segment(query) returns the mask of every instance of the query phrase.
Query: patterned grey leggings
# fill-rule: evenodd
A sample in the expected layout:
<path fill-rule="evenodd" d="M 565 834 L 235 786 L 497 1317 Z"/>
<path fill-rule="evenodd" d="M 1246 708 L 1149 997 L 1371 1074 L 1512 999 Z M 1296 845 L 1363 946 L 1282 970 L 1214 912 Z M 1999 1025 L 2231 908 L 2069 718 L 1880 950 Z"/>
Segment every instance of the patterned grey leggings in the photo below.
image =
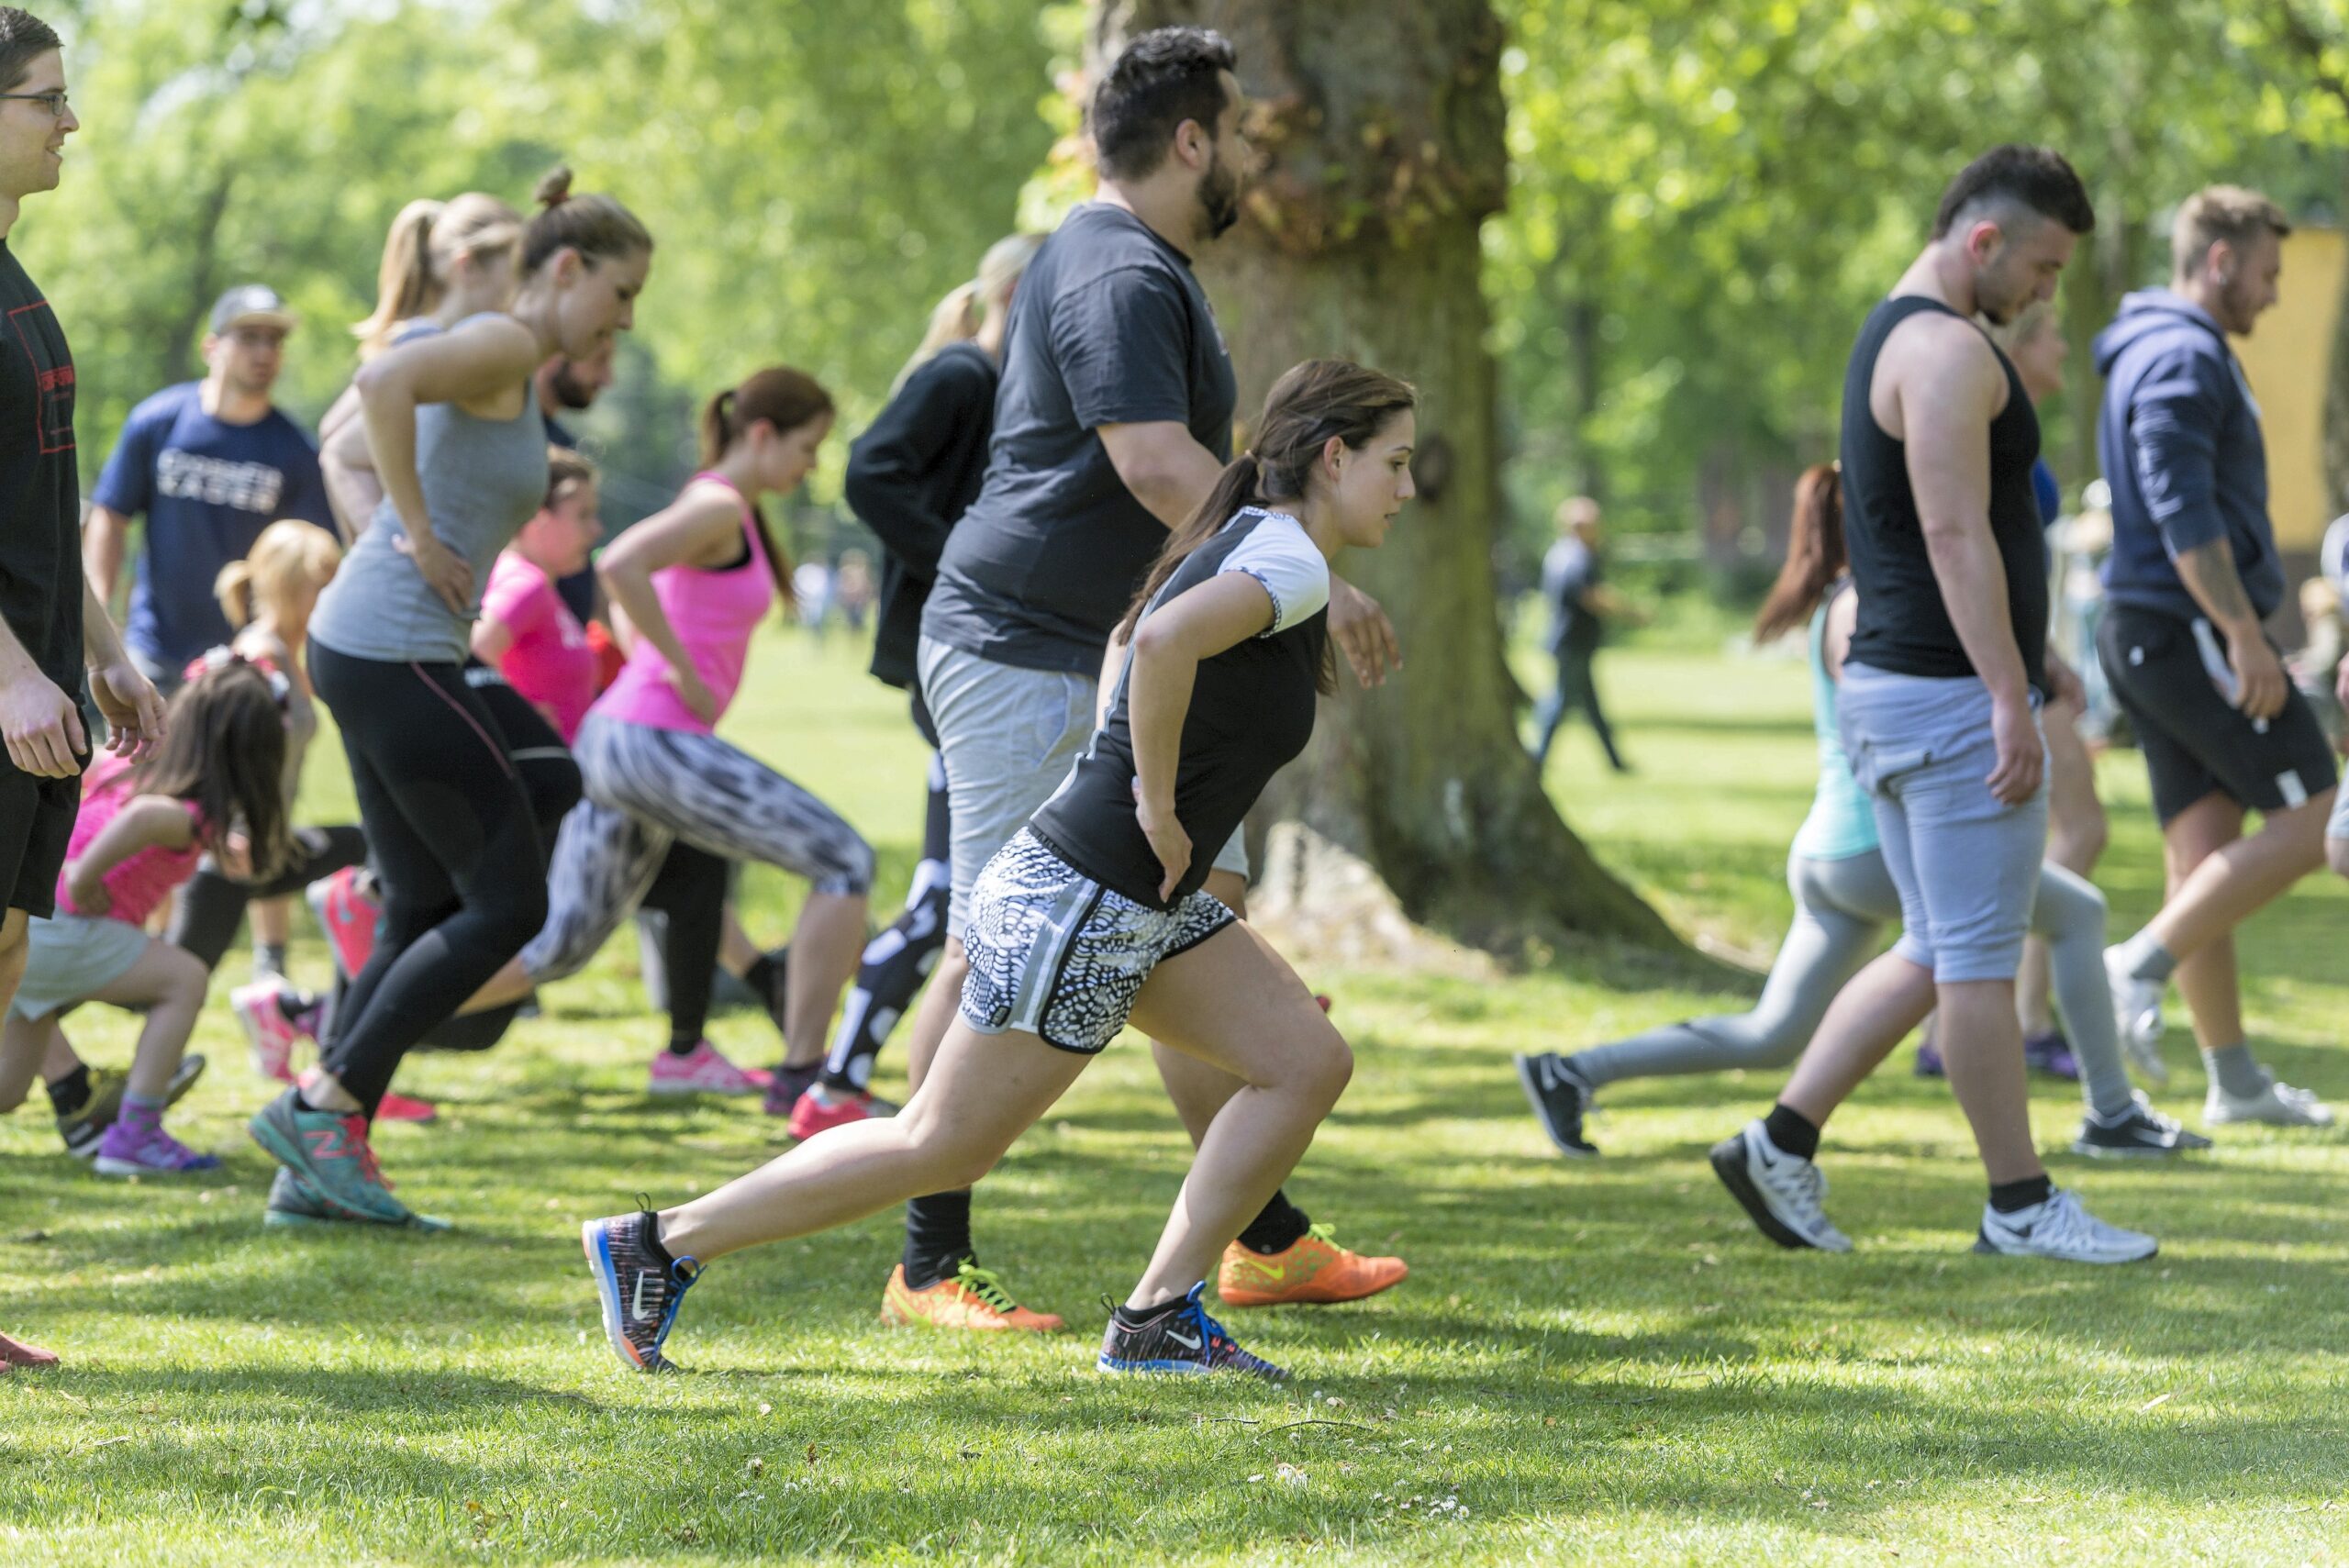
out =
<path fill-rule="evenodd" d="M 564 818 L 552 857 L 548 922 L 520 956 L 534 983 L 576 973 L 642 899 L 675 839 L 729 860 L 766 862 L 807 878 L 816 894 L 861 894 L 869 891 L 874 876 L 874 851 L 852 828 L 815 796 L 751 756 L 712 735 L 663 729 L 591 714 L 573 744 L 586 798 Z"/>

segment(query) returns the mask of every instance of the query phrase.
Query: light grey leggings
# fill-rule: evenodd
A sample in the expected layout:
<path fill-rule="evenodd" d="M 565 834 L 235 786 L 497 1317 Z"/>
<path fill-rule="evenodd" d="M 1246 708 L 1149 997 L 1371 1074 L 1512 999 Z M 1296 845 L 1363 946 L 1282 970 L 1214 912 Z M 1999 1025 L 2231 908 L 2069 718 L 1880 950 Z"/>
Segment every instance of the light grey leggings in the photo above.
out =
<path fill-rule="evenodd" d="M 1872 851 L 1833 861 L 1790 856 L 1787 875 L 1797 914 L 1753 1012 L 1675 1023 L 1621 1041 L 1587 1049 L 1567 1057 L 1567 1064 L 1595 1088 L 1621 1079 L 1787 1066 L 1800 1055 L 1841 988 L 1876 953 L 1885 929 L 1901 919 L 1899 898 L 1880 854 Z M 2128 1082 L 2119 1051 L 2111 1001 L 2102 961 L 2107 905 L 2096 887 L 2053 862 L 2043 864 L 2030 929 L 2050 943 L 2052 980 L 2072 1048 L 2082 1066 L 2084 1096 L 2099 1115 L 2115 1116 L 2131 1104 Z"/>

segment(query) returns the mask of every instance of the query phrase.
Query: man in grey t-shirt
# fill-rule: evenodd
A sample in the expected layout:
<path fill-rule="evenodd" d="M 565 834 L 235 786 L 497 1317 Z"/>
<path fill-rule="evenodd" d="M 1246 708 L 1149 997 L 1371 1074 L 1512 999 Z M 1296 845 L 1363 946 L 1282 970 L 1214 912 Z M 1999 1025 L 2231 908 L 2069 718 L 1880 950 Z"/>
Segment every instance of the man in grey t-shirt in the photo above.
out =
<path fill-rule="evenodd" d="M 1190 252 L 1233 225 L 1249 148 L 1240 128 L 1245 109 L 1229 42 L 1208 29 L 1174 27 L 1136 38 L 1100 83 L 1089 115 L 1102 183 L 1097 199 L 1073 211 L 1025 272 L 1012 305 L 986 478 L 948 542 L 922 621 L 918 678 L 939 734 L 952 819 L 949 942 L 914 1024 L 907 1071 L 917 1087 L 952 1019 L 966 968 L 961 940 L 978 873 L 1062 783 L 1094 725 L 1097 689 L 1110 635 L 1167 537 L 1210 492 L 1230 457 L 1237 381 L 1209 304 L 1191 268 Z M 914 1200 L 905 1262 L 884 1303 L 890 1319 L 963 1327 L 1059 1327 L 1059 1319 L 980 1303 L 958 1284 L 959 1265 L 971 1259 L 967 1191 Z M 1394 635 L 1375 603 L 1333 582 L 1330 629 L 1366 684 L 1384 676 Z M 1161 1050 L 1160 1071 L 1195 1138 L 1240 1084 L 1227 1074 Z M 1217 857 L 1208 889 L 1238 909 L 1244 902 L 1246 859 L 1236 834 Z M 1265 1213 L 1302 1238 L 1302 1215 L 1278 1196 Z"/>

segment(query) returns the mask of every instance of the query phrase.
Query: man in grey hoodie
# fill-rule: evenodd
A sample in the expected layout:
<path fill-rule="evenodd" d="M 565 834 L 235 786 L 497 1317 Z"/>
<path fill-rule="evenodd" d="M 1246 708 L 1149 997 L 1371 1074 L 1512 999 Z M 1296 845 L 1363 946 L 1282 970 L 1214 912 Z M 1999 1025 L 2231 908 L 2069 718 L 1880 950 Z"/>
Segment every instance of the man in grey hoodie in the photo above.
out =
<path fill-rule="evenodd" d="M 2232 929 L 2325 861 L 2324 828 L 2334 799 L 2335 764 L 2317 718 L 2288 681 L 2262 622 L 2280 603 L 2286 584 L 2270 522 L 2260 410 L 2225 339 L 2250 334 L 2256 317 L 2275 303 L 2288 220 L 2274 202 L 2252 191 L 2217 185 L 2188 198 L 2174 223 L 2172 285 L 2131 295 L 2094 347 L 2106 384 L 2098 432 L 2102 466 L 2112 491 L 2114 546 L 2104 573 L 2109 607 L 2099 632 L 2099 657 L 2142 743 L 2165 843 L 2166 902 L 2150 924 L 2106 955 L 2125 1044 L 2148 1076 L 2167 1080 L 2158 1051 L 2163 986 L 2174 973 L 2188 1004 L 2210 1078 L 2205 1121 L 2323 1126 L 2333 1117 L 2314 1095 L 2274 1081 L 2245 1045 Z M 2245 838 L 2244 815 L 2261 813 L 2261 830 Z"/>

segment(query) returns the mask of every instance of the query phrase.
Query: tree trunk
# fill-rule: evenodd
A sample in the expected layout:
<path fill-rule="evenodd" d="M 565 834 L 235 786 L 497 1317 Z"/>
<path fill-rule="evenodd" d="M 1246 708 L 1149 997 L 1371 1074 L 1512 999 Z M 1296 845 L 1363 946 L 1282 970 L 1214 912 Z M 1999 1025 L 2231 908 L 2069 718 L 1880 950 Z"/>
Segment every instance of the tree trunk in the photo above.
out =
<path fill-rule="evenodd" d="M 1370 862 L 1412 918 L 1478 945 L 1508 946 L 1558 929 L 1677 949 L 1667 924 L 1595 860 L 1559 818 L 1515 732 L 1490 562 L 1499 520 L 1493 363 L 1486 349 L 1478 225 L 1505 201 L 1507 168 L 1497 66 L 1504 31 L 1486 0 L 1098 0 L 1091 39 L 1093 75 L 1134 33 L 1174 22 L 1214 26 L 1232 39 L 1253 110 L 1250 134 L 1262 158 L 1240 227 L 1198 258 L 1238 370 L 1244 419 L 1280 372 L 1309 356 L 1346 356 L 1406 377 L 1420 389 L 1419 496 L 1381 550 L 1353 555 L 1341 569 L 1389 610 L 1408 664 L 1382 688 L 1325 701 L 1313 747 L 1275 782 L 1262 814 L 1297 820 Z"/>

